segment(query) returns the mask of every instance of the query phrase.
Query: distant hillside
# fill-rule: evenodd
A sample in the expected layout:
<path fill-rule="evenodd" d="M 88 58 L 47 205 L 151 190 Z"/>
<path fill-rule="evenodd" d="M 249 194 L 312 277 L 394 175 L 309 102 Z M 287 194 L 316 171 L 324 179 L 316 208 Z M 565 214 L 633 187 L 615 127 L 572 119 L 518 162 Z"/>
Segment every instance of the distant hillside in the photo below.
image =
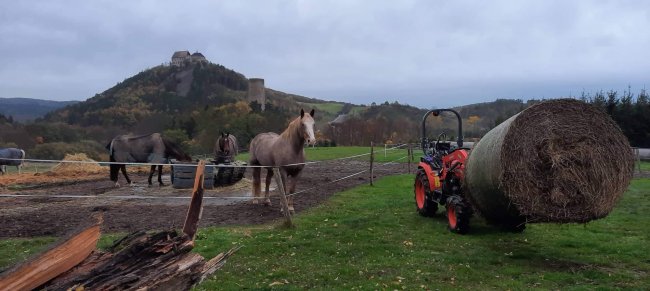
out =
<path fill-rule="evenodd" d="M 22 122 L 31 121 L 44 116 L 46 114 L 57 109 L 73 104 L 78 103 L 78 101 L 57 101 L 26 98 L 4 98 L 0 97 L 0 114 L 8 117 L 11 116 L 14 121 Z"/>
<path fill-rule="evenodd" d="M 84 126 L 114 126 L 127 129 L 149 119 L 157 119 L 161 116 L 170 117 L 192 111 L 198 108 L 221 105 L 238 101 L 244 99 L 248 85 L 248 80 L 241 74 L 217 64 L 205 63 L 198 63 L 186 67 L 168 66 L 160 66 L 148 69 L 126 79 L 115 86 L 85 101 L 49 114 L 45 117 L 45 121 L 55 121 Z"/>
<path fill-rule="evenodd" d="M 13 143 L 27 148 L 34 147 L 35 156 L 59 156 L 70 148 L 88 148 L 98 157 L 102 152 L 104 146 L 114 135 L 131 133 L 136 134 L 160 132 L 180 143 L 191 153 L 210 154 L 220 132 L 229 132 L 237 136 L 241 148 L 245 148 L 254 136 L 262 132 L 281 132 L 289 121 L 297 117 L 301 108 L 307 111 L 315 109 L 317 137 L 324 144 L 334 141 L 342 145 L 368 145 L 371 141 L 375 143 L 416 141 L 419 137 L 421 118 L 427 110 L 397 103 L 363 105 L 321 100 L 265 88 L 266 102 L 264 112 L 257 102 L 249 102 L 247 95 L 250 80 L 242 74 L 217 64 L 206 62 L 200 62 L 177 66 L 162 65 L 145 70 L 86 100 L 48 113 L 38 123 L 25 127 L 4 124 L 4 132 L 0 133 L 0 143 Z M 496 101 L 459 107 L 465 127 L 464 136 L 469 139 L 480 137 L 498 122 L 528 106 L 519 100 L 498 100 Z M 453 117 L 439 117 L 430 120 L 431 135 L 443 131 L 455 136 L 456 122 Z M 28 132 L 25 138 L 21 132 Z"/>

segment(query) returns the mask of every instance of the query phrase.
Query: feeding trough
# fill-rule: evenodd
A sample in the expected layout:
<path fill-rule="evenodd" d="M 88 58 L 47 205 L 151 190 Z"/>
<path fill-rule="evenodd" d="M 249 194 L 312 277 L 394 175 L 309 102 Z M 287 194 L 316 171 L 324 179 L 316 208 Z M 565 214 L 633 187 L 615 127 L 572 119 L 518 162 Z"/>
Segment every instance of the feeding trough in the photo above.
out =
<path fill-rule="evenodd" d="M 234 162 L 215 164 L 216 172 L 214 178 L 214 186 L 225 186 L 232 185 L 240 181 L 244 176 L 246 169 L 247 163 L 242 161 L 234 161 Z"/>
<path fill-rule="evenodd" d="M 196 162 L 183 162 L 172 160 L 172 165 L 171 178 L 173 187 L 177 189 L 183 189 L 192 188 L 194 185 L 194 181 L 196 173 L 196 166 L 192 166 L 199 164 Z M 209 189 L 213 189 L 215 184 L 214 175 L 214 167 L 211 165 L 205 165 L 204 188 Z"/>

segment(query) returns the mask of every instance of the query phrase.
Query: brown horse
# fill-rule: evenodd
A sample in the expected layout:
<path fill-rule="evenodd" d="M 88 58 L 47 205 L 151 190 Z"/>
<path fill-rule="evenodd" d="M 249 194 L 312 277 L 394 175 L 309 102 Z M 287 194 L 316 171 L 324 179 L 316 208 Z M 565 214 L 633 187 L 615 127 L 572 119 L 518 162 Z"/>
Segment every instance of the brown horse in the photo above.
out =
<path fill-rule="evenodd" d="M 215 145 L 214 151 L 215 161 L 218 164 L 225 164 L 234 162 L 236 157 L 238 153 L 238 148 L 237 141 L 236 137 L 228 133 L 221 133 L 221 134 Z"/>
<path fill-rule="evenodd" d="M 304 166 L 305 156 L 303 147 L 306 141 L 311 144 L 315 142 L 314 133 L 314 110 L 307 114 L 301 109 L 300 116 L 291 122 L 285 131 L 279 135 L 275 133 L 263 133 L 259 134 L 251 141 L 250 148 L 250 160 L 249 164 L 255 166 L 268 166 L 267 169 L 265 195 L 265 204 L 270 206 L 269 187 L 273 174 L 272 167 L 280 167 L 281 180 L 286 193 L 294 193 L 297 180 Z M 258 198 L 261 198 L 261 168 L 257 167 L 253 169 L 253 187 L 254 193 L 253 204 L 258 204 Z M 293 202 L 293 197 L 289 196 L 288 202 L 290 211 L 294 211 Z M 292 178 L 289 183 L 288 177 Z"/>
<path fill-rule="evenodd" d="M 182 151 L 180 147 L 171 141 L 165 138 L 159 133 L 152 134 L 139 136 L 121 135 L 114 138 L 106 147 L 109 150 L 110 162 L 135 163 L 151 163 L 164 164 L 169 163 L 169 157 L 182 161 L 192 161 L 191 157 Z M 110 177 L 111 181 L 115 182 L 115 186 L 119 187 L 118 179 L 119 171 L 121 170 L 128 184 L 132 185 L 131 181 L 127 174 L 125 164 L 110 164 Z M 162 165 L 158 165 L 158 181 L 160 186 L 164 186 L 162 179 Z M 152 185 L 152 178 L 157 166 L 152 164 L 148 180 L 149 185 Z"/>

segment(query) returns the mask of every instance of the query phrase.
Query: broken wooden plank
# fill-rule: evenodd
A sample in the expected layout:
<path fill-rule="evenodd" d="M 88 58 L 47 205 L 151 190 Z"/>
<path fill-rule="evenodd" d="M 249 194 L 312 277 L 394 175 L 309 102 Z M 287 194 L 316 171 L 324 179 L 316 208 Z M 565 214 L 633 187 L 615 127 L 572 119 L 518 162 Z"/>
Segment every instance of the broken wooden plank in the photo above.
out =
<path fill-rule="evenodd" d="M 32 259 L 3 274 L 0 278 L 0 290 L 31 290 L 47 282 L 72 268 L 86 259 L 95 248 L 100 236 L 100 223 L 85 229 L 39 256 Z"/>
<path fill-rule="evenodd" d="M 198 227 L 198 223 L 201 217 L 203 207 L 202 206 L 204 189 L 203 185 L 204 179 L 205 161 L 201 160 L 198 165 L 196 171 L 194 186 L 191 199 L 190 206 L 187 213 L 186 218 L 183 229 L 183 233 L 189 236 L 193 241 L 196 234 Z"/>

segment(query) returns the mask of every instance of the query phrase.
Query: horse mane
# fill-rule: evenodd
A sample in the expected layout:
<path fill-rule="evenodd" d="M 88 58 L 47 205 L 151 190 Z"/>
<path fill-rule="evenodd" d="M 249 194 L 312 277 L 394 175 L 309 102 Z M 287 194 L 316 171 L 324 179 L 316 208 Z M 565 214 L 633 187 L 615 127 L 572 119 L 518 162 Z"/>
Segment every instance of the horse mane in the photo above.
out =
<path fill-rule="evenodd" d="M 165 154 L 167 155 L 182 156 L 189 156 L 183 151 L 179 145 L 166 138 L 163 137 L 161 138 L 164 144 L 166 151 L 165 149 Z"/>
<path fill-rule="evenodd" d="M 298 130 L 301 125 L 301 117 L 297 117 L 297 118 L 290 122 L 287 128 L 282 132 L 280 136 L 288 140 L 293 140 L 297 134 L 301 140 L 302 139 Z"/>

